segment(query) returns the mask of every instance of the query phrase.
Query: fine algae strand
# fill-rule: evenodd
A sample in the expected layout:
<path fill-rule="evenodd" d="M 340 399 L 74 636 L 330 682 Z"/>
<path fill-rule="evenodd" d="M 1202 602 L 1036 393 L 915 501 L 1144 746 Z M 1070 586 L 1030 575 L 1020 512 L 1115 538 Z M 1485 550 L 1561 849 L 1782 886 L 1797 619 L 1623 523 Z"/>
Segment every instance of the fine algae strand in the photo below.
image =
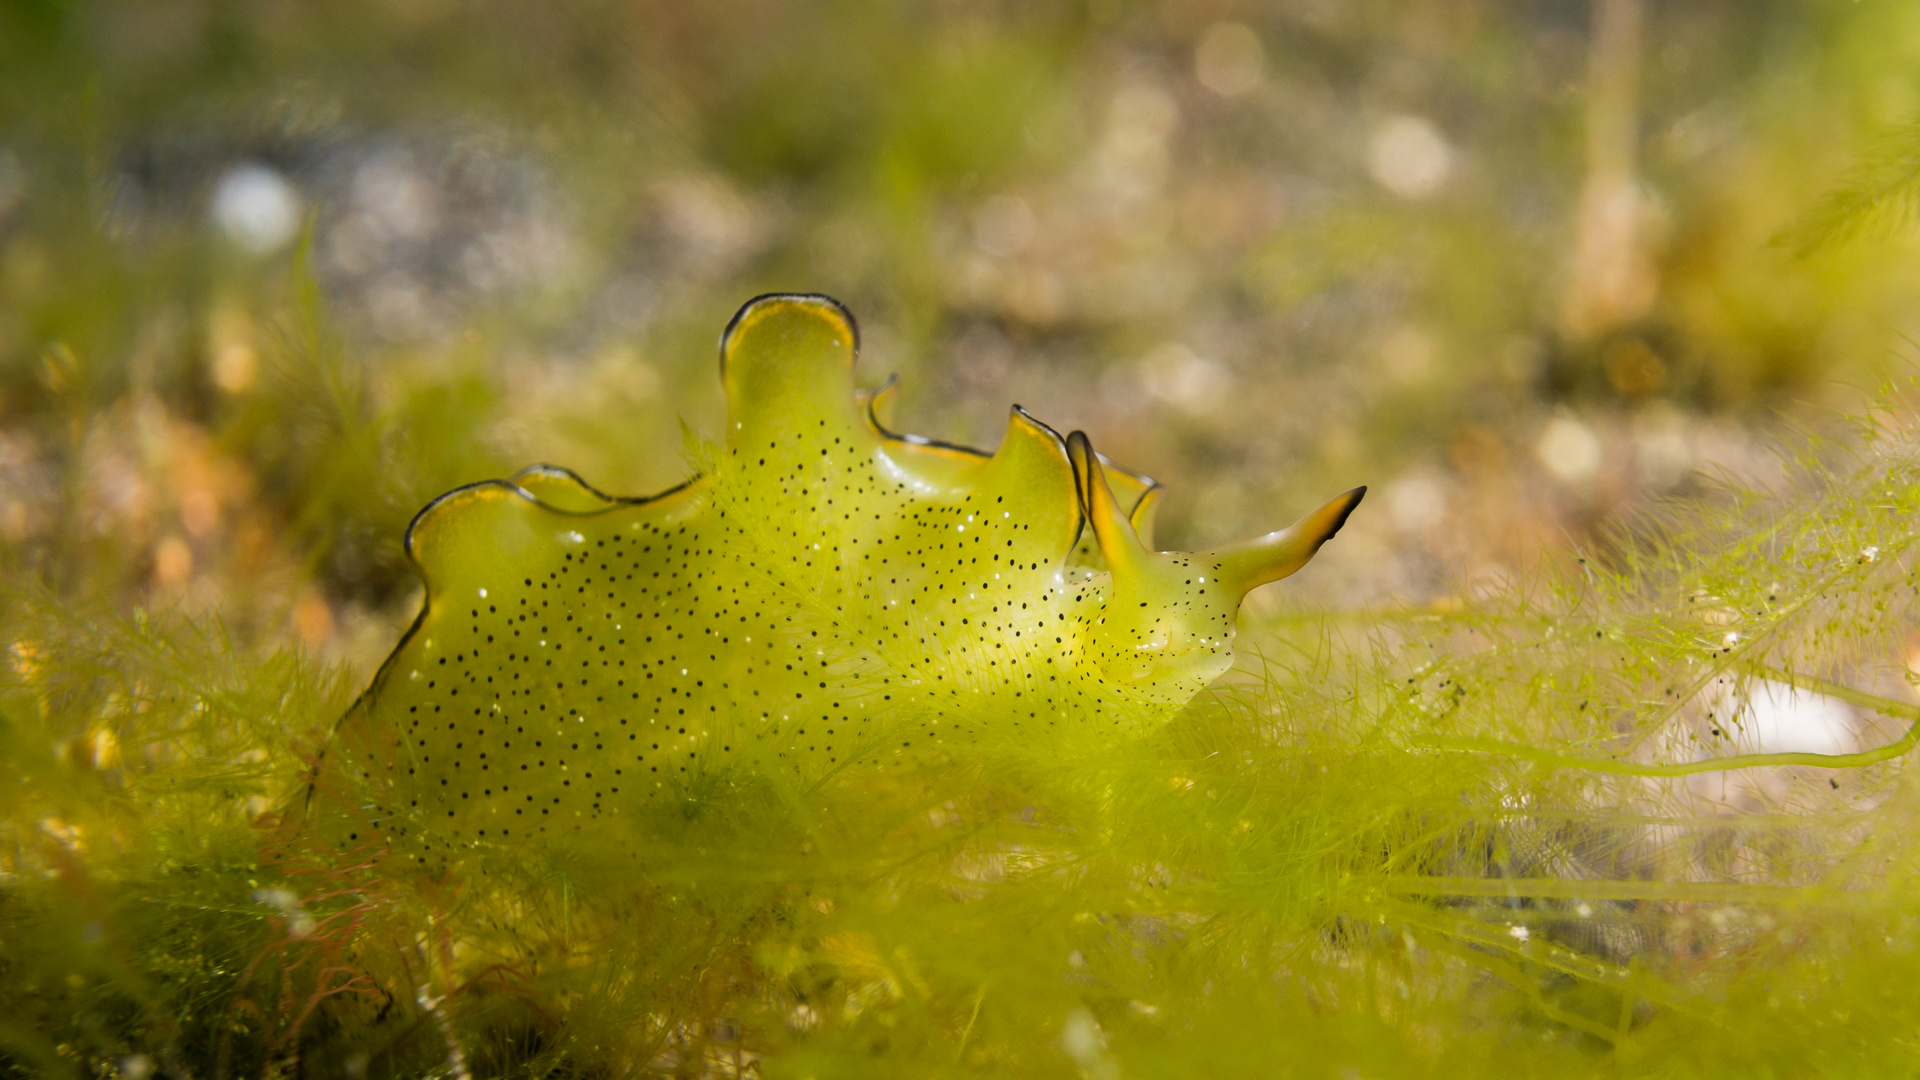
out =
<path fill-rule="evenodd" d="M 302 809 L 333 844 L 386 846 L 427 870 L 446 870 L 474 849 L 535 844 L 589 828 L 617 850 L 620 821 L 739 770 L 810 783 L 847 769 L 879 769 L 990 739 L 1044 740 L 1092 728 L 1121 737 L 1154 729 L 1232 665 L 1236 612 L 1247 591 L 1295 572 L 1341 527 L 1366 490 L 1348 491 L 1284 530 L 1205 552 L 1155 552 L 1151 532 L 1157 484 L 1105 462 L 1081 431 L 1063 437 L 1016 405 L 992 455 L 886 429 L 892 382 L 870 393 L 852 387 L 859 332 L 848 310 L 822 295 L 765 295 L 745 305 L 724 331 L 719 354 L 726 401 L 725 445 L 705 449 L 699 476 L 650 499 L 606 496 L 567 470 L 542 465 L 446 493 L 419 513 L 406 543 L 427 584 L 426 608 L 347 717 L 311 775 Z"/>

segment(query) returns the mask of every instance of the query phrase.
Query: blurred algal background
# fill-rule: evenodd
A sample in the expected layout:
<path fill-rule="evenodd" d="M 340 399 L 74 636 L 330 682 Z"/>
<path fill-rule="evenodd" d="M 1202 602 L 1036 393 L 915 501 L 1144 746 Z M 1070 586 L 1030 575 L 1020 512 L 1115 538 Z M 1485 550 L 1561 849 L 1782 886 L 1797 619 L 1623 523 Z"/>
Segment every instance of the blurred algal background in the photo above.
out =
<path fill-rule="evenodd" d="M 437 492 L 539 460 L 567 465 L 610 492 L 649 493 L 684 477 L 683 432 L 716 433 L 715 334 L 742 300 L 765 291 L 826 291 L 862 318 L 864 382 L 900 372 L 904 429 L 992 447 L 1013 401 L 1168 484 L 1162 543 L 1200 546 L 1274 528 L 1343 487 L 1368 482 L 1375 495 L 1312 569 L 1257 603 L 1345 608 L 1431 605 L 1523 579 L 1543 551 L 1621 543 L 1617 526 L 1730 475 L 1765 484 L 1772 428 L 1825 425 L 1911 361 L 1915 246 L 1885 229 L 1846 244 L 1794 243 L 1795 232 L 1875 142 L 1920 110 L 1920 7 L 1888 0 L 1369 0 L 993 2 L 295 2 L 11 0 L 0 9 L 0 554 L 9 578 L 113 605 L 216 613 L 241 645 L 299 644 L 367 674 L 417 607 L 418 585 L 399 547 L 408 518 Z"/>

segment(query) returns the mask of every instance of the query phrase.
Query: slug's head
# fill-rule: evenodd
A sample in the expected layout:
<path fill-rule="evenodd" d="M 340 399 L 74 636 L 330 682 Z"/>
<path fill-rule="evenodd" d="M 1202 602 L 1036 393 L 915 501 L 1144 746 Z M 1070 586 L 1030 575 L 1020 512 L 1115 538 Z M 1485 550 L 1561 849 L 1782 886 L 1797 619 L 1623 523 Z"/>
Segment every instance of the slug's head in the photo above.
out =
<path fill-rule="evenodd" d="M 1301 568 L 1342 525 L 1366 492 L 1364 486 L 1345 493 L 1286 528 L 1252 540 L 1202 552 L 1154 552 L 1143 542 L 1113 493 L 1102 464 L 1082 431 L 1070 434 L 1068 444 L 1085 516 L 1111 577 L 1110 593 L 1091 630 L 1090 651 L 1106 678 L 1157 699 L 1181 703 L 1232 667 L 1236 614 L 1243 597 L 1255 587 L 1286 577 Z"/>

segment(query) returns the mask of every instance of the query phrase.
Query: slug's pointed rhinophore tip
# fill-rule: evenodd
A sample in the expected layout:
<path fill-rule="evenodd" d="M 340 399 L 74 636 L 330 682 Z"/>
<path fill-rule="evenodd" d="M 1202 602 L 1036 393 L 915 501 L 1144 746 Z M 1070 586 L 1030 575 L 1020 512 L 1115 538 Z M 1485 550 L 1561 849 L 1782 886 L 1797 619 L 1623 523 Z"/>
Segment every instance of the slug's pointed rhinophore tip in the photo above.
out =
<path fill-rule="evenodd" d="M 1152 554 L 1141 541 L 1127 514 L 1115 497 L 1103 466 L 1084 432 L 1076 430 L 1068 436 L 1068 451 L 1072 460 L 1083 511 L 1092 530 L 1100 553 L 1116 580 L 1138 575 L 1143 561 Z"/>
<path fill-rule="evenodd" d="M 1337 533 L 1368 490 L 1363 486 L 1344 493 L 1285 528 L 1255 539 L 1217 549 L 1209 554 L 1215 561 L 1223 578 L 1243 594 L 1259 586 L 1287 577 L 1304 566 L 1327 540 Z"/>

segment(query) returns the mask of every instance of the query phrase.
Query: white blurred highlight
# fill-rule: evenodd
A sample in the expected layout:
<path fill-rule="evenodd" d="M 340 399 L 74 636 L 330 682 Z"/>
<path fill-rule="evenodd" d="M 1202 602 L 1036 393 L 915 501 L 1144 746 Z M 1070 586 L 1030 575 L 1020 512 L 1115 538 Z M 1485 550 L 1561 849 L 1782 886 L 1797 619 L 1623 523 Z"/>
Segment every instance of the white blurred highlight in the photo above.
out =
<path fill-rule="evenodd" d="M 1858 749 L 1855 712 L 1851 707 L 1834 698 L 1771 680 L 1759 680 L 1747 686 L 1745 699 L 1739 705 L 1729 734 L 1741 751 L 1759 753 L 1812 753 L 1832 755 L 1852 753 Z"/>
<path fill-rule="evenodd" d="M 1369 170 L 1374 179 L 1395 194 L 1408 199 L 1424 198 L 1438 191 L 1451 174 L 1454 154 L 1447 140 L 1431 122 L 1419 116 L 1400 115 L 1389 118 L 1374 132 L 1369 151 Z"/>
<path fill-rule="evenodd" d="M 1446 494 L 1432 477 L 1417 474 L 1394 481 L 1385 492 L 1385 501 L 1395 527 L 1405 534 L 1421 534 L 1437 528 L 1441 523 L 1446 511 Z"/>
<path fill-rule="evenodd" d="M 1206 414 L 1224 405 L 1232 386 L 1231 375 L 1225 367 L 1216 361 L 1200 357 L 1182 343 L 1165 343 L 1150 351 L 1142 360 L 1142 381 L 1146 390 L 1155 397 L 1172 404 L 1192 415 Z"/>
<path fill-rule="evenodd" d="M 262 255 L 281 249 L 293 239 L 299 230 L 303 201 L 292 185 L 275 169 L 256 163 L 245 163 L 231 168 L 217 183 L 211 205 L 211 214 L 220 231 L 237 246 L 253 254 Z"/>
<path fill-rule="evenodd" d="M 1265 54 L 1259 39 L 1249 27 L 1239 23 L 1225 22 L 1212 25 L 1203 34 L 1195 50 L 1195 66 L 1197 79 L 1207 89 L 1223 96 L 1238 96 L 1257 88 L 1265 79 Z"/>
<path fill-rule="evenodd" d="M 1584 423 L 1569 416 L 1561 416 L 1550 421 L 1543 430 L 1536 449 L 1541 464 L 1556 478 L 1567 483 L 1576 483 L 1590 478 L 1598 471 L 1602 461 L 1602 447 L 1598 436 Z"/>

